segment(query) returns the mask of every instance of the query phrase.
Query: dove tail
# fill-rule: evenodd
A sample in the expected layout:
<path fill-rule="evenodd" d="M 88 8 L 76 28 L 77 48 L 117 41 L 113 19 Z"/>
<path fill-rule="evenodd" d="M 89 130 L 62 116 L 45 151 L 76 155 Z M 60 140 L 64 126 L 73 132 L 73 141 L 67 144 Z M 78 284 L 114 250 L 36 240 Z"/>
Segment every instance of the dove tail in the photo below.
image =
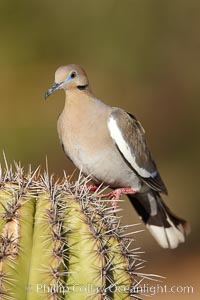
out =
<path fill-rule="evenodd" d="M 189 223 L 173 214 L 163 201 L 159 193 L 151 190 L 147 192 L 143 193 L 139 193 L 132 195 L 128 195 L 129 199 L 139 215 L 144 222 L 147 228 L 158 243 L 161 247 L 166 248 L 174 249 L 181 243 L 185 242 L 185 237 L 190 231 L 190 227 Z"/>

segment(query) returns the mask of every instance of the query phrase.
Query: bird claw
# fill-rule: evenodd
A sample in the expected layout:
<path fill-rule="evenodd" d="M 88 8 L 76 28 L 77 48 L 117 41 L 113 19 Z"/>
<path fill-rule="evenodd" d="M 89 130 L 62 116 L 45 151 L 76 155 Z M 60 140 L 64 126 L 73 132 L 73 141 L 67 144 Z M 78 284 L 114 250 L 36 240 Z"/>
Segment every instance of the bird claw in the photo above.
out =
<path fill-rule="evenodd" d="M 108 198 L 112 200 L 112 206 L 115 208 L 113 209 L 117 209 L 118 203 L 118 202 L 120 199 L 121 195 L 133 194 L 137 192 L 132 188 L 128 187 L 124 187 L 126 188 L 119 188 L 112 191 L 108 193 L 104 194 L 100 194 L 99 197 L 102 198 Z M 91 192 L 95 192 L 98 188 L 98 186 L 94 185 L 87 185 L 88 190 Z"/>
<path fill-rule="evenodd" d="M 112 199 L 112 207 L 113 205 L 114 209 L 116 209 L 118 205 L 118 201 L 120 200 L 121 195 L 133 194 L 137 192 L 133 189 L 128 187 L 126 188 L 119 188 L 112 191 L 108 193 L 99 195 L 101 199 L 102 198 L 107 198 Z"/>
<path fill-rule="evenodd" d="M 94 185 L 87 185 L 87 187 L 90 193 L 91 192 L 95 192 L 98 188 L 98 186 Z"/>

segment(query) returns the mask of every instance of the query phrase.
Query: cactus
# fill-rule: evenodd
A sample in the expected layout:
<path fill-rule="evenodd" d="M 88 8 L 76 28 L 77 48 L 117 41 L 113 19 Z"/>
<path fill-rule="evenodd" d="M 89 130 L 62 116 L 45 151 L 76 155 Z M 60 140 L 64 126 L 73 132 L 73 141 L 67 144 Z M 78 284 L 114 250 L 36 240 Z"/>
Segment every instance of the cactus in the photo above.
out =
<path fill-rule="evenodd" d="M 116 214 L 116 210 L 110 205 L 108 200 L 101 201 L 96 193 L 91 194 L 87 187 L 88 179 L 80 175 L 78 180 L 73 184 L 66 176 L 61 180 L 57 180 L 46 171 L 42 175 L 37 168 L 34 172 L 30 168 L 26 175 L 20 164 L 15 164 L 15 170 L 6 164 L 4 172 L 0 167 L 0 300 L 21 299 L 33 300 L 42 299 L 56 300 L 61 299 L 105 299 L 140 299 L 139 295 L 133 291 L 135 286 L 143 279 L 143 275 L 137 271 L 144 262 L 139 256 L 140 249 L 129 249 L 134 239 L 126 232 L 127 226 L 120 226 L 120 219 Z"/>

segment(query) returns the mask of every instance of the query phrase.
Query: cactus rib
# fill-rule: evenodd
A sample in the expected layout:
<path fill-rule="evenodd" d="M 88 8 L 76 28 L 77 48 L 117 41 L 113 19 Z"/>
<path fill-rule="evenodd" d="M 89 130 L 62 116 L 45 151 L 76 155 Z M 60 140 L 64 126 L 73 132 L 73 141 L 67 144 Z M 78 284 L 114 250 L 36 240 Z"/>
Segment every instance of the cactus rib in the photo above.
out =
<path fill-rule="evenodd" d="M 4 171 L 0 166 L 0 299 L 43 300 L 85 299 L 97 300 L 140 299 L 139 295 L 131 291 L 132 287 L 137 286 L 144 276 L 140 276 L 137 272 L 143 265 L 144 261 L 140 258 L 141 250 L 137 248 L 130 249 L 134 239 L 126 233 L 127 226 L 122 226 L 116 210 L 111 207 L 108 200 L 101 201 L 95 194 L 90 194 L 86 184 L 91 178 L 84 178 L 81 174 L 75 183 L 69 181 L 65 174 L 63 180 L 55 180 L 54 176 L 49 176 L 48 171 L 41 174 L 38 168 L 33 172 L 30 167 L 26 174 L 20 164 L 15 164 L 15 169 L 7 164 Z"/>

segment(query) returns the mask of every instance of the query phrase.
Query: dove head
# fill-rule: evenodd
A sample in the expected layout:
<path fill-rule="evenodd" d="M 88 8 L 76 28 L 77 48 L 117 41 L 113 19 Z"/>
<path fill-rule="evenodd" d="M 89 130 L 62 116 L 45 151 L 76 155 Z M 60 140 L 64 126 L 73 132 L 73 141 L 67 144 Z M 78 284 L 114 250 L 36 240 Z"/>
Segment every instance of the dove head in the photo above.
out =
<path fill-rule="evenodd" d="M 52 86 L 48 89 L 45 95 L 45 99 L 49 96 L 55 91 L 59 89 L 63 89 L 66 91 L 74 89 L 82 90 L 86 90 L 89 86 L 89 82 L 86 74 L 83 68 L 78 65 L 72 64 L 66 66 L 62 66 L 57 69 L 55 73 L 55 81 Z"/>

